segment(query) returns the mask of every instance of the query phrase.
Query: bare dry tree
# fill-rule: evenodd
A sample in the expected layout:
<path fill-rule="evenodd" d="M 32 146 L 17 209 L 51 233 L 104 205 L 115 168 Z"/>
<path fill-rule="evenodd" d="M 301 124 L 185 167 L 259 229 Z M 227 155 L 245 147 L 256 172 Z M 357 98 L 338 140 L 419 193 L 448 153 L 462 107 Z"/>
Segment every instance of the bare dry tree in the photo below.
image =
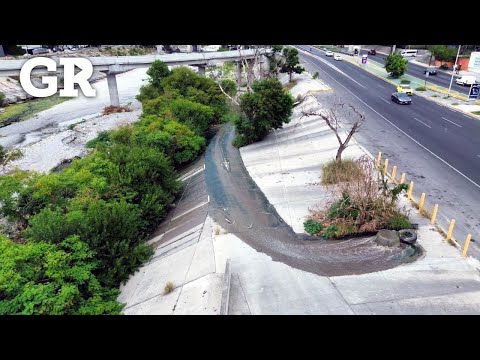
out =
<path fill-rule="evenodd" d="M 329 109 L 323 109 L 318 112 L 312 112 L 302 111 L 302 117 L 307 116 L 318 116 L 322 118 L 334 133 L 339 143 L 339 147 L 337 151 L 336 158 L 336 162 L 339 163 L 343 160 L 341 157 L 343 152 L 347 147 L 354 133 L 356 133 L 364 122 L 365 120 L 365 115 L 361 113 L 353 106 L 349 104 L 338 103 L 333 105 L 333 107 Z M 340 109 L 345 110 L 346 108 L 352 111 L 352 114 L 356 119 L 346 137 L 344 141 L 340 136 L 341 126 L 339 119 L 340 117 Z"/>
<path fill-rule="evenodd" d="M 262 57 L 270 51 L 264 47 L 254 46 L 254 59 L 247 59 L 243 53 L 242 55 L 242 49 L 238 49 L 240 56 L 240 60 L 242 64 L 242 68 L 246 78 L 247 82 L 247 91 L 252 91 L 251 87 L 254 81 L 266 76 L 267 70 L 266 71 L 261 68 Z M 255 73 L 255 69 L 259 69 L 257 73 Z"/>

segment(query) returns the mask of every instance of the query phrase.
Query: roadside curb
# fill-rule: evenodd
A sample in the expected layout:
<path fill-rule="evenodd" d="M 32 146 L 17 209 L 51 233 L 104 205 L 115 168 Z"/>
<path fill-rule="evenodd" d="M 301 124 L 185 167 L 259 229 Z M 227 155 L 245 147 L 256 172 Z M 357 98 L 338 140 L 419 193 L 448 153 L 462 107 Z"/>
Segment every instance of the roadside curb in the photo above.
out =
<path fill-rule="evenodd" d="M 229 300 L 231 283 L 231 272 L 230 259 L 229 257 L 226 261 L 224 277 L 222 294 L 220 310 L 220 315 L 228 315 Z"/>

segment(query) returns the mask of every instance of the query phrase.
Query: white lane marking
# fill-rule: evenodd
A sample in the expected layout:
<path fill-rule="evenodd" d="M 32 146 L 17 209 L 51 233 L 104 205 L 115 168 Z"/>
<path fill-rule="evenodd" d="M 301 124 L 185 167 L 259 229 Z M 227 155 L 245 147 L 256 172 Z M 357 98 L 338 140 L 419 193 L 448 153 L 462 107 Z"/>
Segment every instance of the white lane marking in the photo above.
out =
<path fill-rule="evenodd" d="M 332 64 L 324 59 L 316 55 L 309 53 L 304 50 L 300 48 L 300 50 L 301 50 L 306 53 L 306 54 L 316 58 L 318 60 L 322 62 L 341 74 L 343 75 L 363 88 L 365 89 L 365 87 L 361 84 L 348 75 L 337 67 Z"/>
<path fill-rule="evenodd" d="M 208 204 L 210 201 L 210 197 L 211 196 L 207 195 L 208 196 L 207 200 Z"/>
<path fill-rule="evenodd" d="M 446 117 L 443 117 L 441 118 L 459 127 L 463 127 L 462 126 L 450 120 L 445 118 Z"/>
<path fill-rule="evenodd" d="M 461 114 L 464 116 L 468 118 L 470 118 L 470 116 L 465 114 Z"/>
<path fill-rule="evenodd" d="M 381 88 L 385 89 L 385 87 L 381 85 L 377 84 L 377 86 L 379 86 Z"/>
<path fill-rule="evenodd" d="M 389 104 L 392 104 L 386 100 L 382 98 L 379 98 Z"/>
<path fill-rule="evenodd" d="M 480 185 L 478 184 L 467 176 L 451 165 L 433 152 L 417 141 L 390 121 L 369 105 L 362 100 L 355 94 L 330 75 L 324 71 L 324 73 L 336 82 L 355 97 L 366 106 L 382 118 L 392 126 L 402 133 L 414 142 L 432 155 L 438 159 L 453 170 L 462 176 L 474 185 L 480 189 Z M 310 61 L 313 65 L 318 67 L 319 66 Z"/>
<path fill-rule="evenodd" d="M 429 125 L 414 117 L 414 119 L 418 122 L 422 123 L 424 125 L 429 128 L 431 128 L 431 126 L 429 126 Z"/>

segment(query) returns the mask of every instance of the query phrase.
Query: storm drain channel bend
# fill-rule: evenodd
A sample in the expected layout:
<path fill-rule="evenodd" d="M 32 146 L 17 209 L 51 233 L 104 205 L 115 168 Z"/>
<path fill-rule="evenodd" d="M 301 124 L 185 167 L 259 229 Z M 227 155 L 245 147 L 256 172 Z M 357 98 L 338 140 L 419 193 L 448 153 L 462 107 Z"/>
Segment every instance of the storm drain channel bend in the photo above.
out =
<path fill-rule="evenodd" d="M 265 253 L 273 259 L 298 269 L 324 276 L 334 276 L 359 274 L 385 270 L 416 259 L 421 253 L 420 249 L 407 246 L 386 248 L 374 244 L 373 237 L 356 238 L 343 240 L 326 240 L 295 233 L 289 225 L 285 223 L 247 172 L 238 149 L 231 145 L 234 135 L 234 127 L 229 123 L 222 127 L 211 141 L 205 153 L 205 177 L 210 198 L 209 215 L 222 227 L 258 251 Z"/>

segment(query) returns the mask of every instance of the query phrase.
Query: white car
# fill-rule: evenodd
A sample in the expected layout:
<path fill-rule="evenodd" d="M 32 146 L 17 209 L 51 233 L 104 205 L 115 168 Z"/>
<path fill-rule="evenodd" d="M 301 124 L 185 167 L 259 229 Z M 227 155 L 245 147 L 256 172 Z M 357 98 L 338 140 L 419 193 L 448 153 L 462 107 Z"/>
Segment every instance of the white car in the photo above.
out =
<path fill-rule="evenodd" d="M 342 56 L 338 54 L 334 55 L 334 60 L 340 61 L 341 59 L 342 61 Z"/>
<path fill-rule="evenodd" d="M 330 57 L 334 56 L 334 55 L 332 51 L 326 51 L 326 54 L 325 55 Z"/>

